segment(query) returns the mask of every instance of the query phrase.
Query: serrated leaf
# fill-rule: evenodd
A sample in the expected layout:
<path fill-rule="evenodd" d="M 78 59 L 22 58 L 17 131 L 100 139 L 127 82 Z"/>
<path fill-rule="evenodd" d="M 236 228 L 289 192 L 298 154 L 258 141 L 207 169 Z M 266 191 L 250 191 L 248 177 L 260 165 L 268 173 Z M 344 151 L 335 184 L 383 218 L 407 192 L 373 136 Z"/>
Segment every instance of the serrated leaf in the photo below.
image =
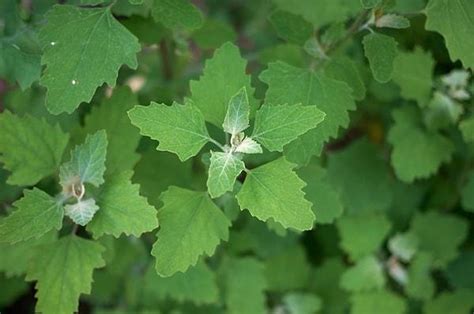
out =
<path fill-rule="evenodd" d="M 394 67 L 394 61 L 397 55 L 397 47 L 398 45 L 394 38 L 389 36 L 378 33 L 372 33 L 365 36 L 363 40 L 365 55 L 367 57 L 373 75 L 376 80 L 381 83 L 385 83 L 391 80 Z"/>
<path fill-rule="evenodd" d="M 425 301 L 430 300 L 434 295 L 436 286 L 434 281 L 431 276 L 431 272 L 432 264 L 433 260 L 430 254 L 423 252 L 419 252 L 416 256 L 412 262 L 409 267 L 408 274 L 408 281 L 405 287 L 405 293 L 410 297 L 414 299 Z"/>
<path fill-rule="evenodd" d="M 355 99 L 360 101 L 364 99 L 366 94 L 366 88 L 362 79 L 361 75 L 354 62 L 350 58 L 342 56 L 343 57 L 332 58 L 327 64 L 324 69 L 325 75 L 333 79 L 344 82 L 352 89 L 352 93 Z"/>
<path fill-rule="evenodd" d="M 8 183 L 14 185 L 33 185 L 43 178 L 55 172 L 58 167 L 69 139 L 68 135 L 62 132 L 58 125 L 52 126 L 43 119 L 39 119 L 28 115 L 21 117 L 14 115 L 7 110 L 0 115 L 0 162 L 4 163 L 3 167 L 11 172 L 11 176 L 7 180 Z"/>
<path fill-rule="evenodd" d="M 430 130 L 434 131 L 447 128 L 453 124 L 457 123 L 464 110 L 463 106 L 452 99 L 446 95 L 438 91 L 434 93 L 433 97 L 424 111 L 423 121 L 426 127 Z"/>
<path fill-rule="evenodd" d="M 442 164 L 451 160 L 451 156 L 454 151 L 454 145 L 444 136 L 436 132 L 430 132 L 423 129 L 420 125 L 418 114 L 415 107 L 405 107 L 394 110 L 393 115 L 395 123 L 388 132 L 388 140 L 393 146 L 393 150 L 391 156 L 391 161 L 398 178 L 406 182 L 412 182 L 416 179 L 422 178 L 426 178 L 435 173 Z"/>
<path fill-rule="evenodd" d="M 60 183 L 64 189 L 68 189 L 71 184 L 82 183 L 89 183 L 95 186 L 101 185 L 104 181 L 105 165 L 107 146 L 108 142 L 106 133 L 103 129 L 93 134 L 89 134 L 86 138 L 83 144 L 76 146 L 71 152 L 71 159 L 60 167 Z"/>
<path fill-rule="evenodd" d="M 16 210 L 7 217 L 0 220 L 0 242 L 14 243 L 28 240 L 34 238 L 38 238 L 53 229 L 59 230 L 62 226 L 63 214 L 63 208 L 61 203 L 46 193 L 34 187 L 32 190 L 24 190 L 24 196 L 13 204 Z"/>
<path fill-rule="evenodd" d="M 269 20 L 275 29 L 278 35 L 285 40 L 295 43 L 299 45 L 303 45 L 307 39 L 311 37 L 313 33 L 313 26 L 308 22 L 303 19 L 299 16 L 286 11 L 277 10 L 269 16 Z"/>
<path fill-rule="evenodd" d="M 94 199 L 88 199 L 84 200 L 79 200 L 74 204 L 69 204 L 64 206 L 66 216 L 70 217 L 73 221 L 75 223 L 79 225 L 84 226 L 90 221 L 91 221 L 95 214 L 99 209 Z"/>
<path fill-rule="evenodd" d="M 474 31 L 474 2 L 467 0 L 453 0 L 449 1 L 443 0 L 430 0 L 425 10 L 427 18 L 425 29 L 438 32 L 444 37 L 450 56 L 453 61 L 460 60 L 466 68 L 474 69 L 474 56 L 471 51 L 474 51 L 474 43 L 471 39 Z"/>
<path fill-rule="evenodd" d="M 443 292 L 438 295 L 435 299 L 428 301 L 424 304 L 423 313 L 428 314 L 440 314 L 451 313 L 455 314 L 470 313 L 474 305 L 474 291 L 469 289 L 459 289 L 449 292 Z"/>
<path fill-rule="evenodd" d="M 401 260 L 405 262 L 409 262 L 418 250 L 419 243 L 418 239 L 414 234 L 409 232 L 398 234 L 391 238 L 388 244 L 389 249 L 392 254 L 397 257 Z"/>
<path fill-rule="evenodd" d="M 157 240 L 152 249 L 152 255 L 156 257 L 156 270 L 162 277 L 168 277 L 177 272 L 184 272 L 191 266 L 195 265 L 200 255 L 212 255 L 221 240 L 227 241 L 230 222 L 224 214 L 212 201 L 207 195 L 207 193 L 193 191 L 171 186 L 167 191 L 162 194 L 161 199 L 164 205 L 158 210 L 158 215 L 161 227 L 157 235 Z"/>
<path fill-rule="evenodd" d="M 211 17 L 206 17 L 204 23 L 201 28 L 192 33 L 192 37 L 198 46 L 203 49 L 212 49 L 216 48 L 229 41 L 233 42 L 237 39 L 237 34 L 234 29 L 234 25 L 230 23 L 220 19 L 215 19 Z"/>
<path fill-rule="evenodd" d="M 433 81 L 434 60 L 430 52 L 423 52 L 422 48 L 416 47 L 413 52 L 400 52 L 394 62 L 393 81 L 400 86 L 402 97 L 412 100 L 416 100 L 421 107 L 425 106 L 429 100 L 433 86 Z"/>
<path fill-rule="evenodd" d="M 129 112 L 129 116 L 132 123 L 139 128 L 142 135 L 148 136 L 155 140 L 159 141 L 158 150 L 167 151 L 177 154 L 180 160 L 184 161 L 196 155 L 209 140 L 209 136 L 203 116 L 199 109 L 190 102 L 182 105 L 175 102 L 170 106 L 163 104 L 152 103 L 150 106 L 136 106 Z"/>
<path fill-rule="evenodd" d="M 256 141 L 249 137 L 245 137 L 237 146 L 236 145 L 235 152 L 239 153 L 250 154 L 259 154 L 263 152 L 263 151 L 260 145 Z"/>
<path fill-rule="evenodd" d="M 357 292 L 369 291 L 374 290 L 378 290 L 382 288 L 385 284 L 385 279 L 382 266 L 380 262 L 373 256 L 368 256 L 356 262 L 357 263 L 342 274 L 340 282 L 341 287 L 348 291 Z"/>
<path fill-rule="evenodd" d="M 351 310 L 351 314 L 375 314 L 379 313 L 390 314 L 402 314 L 406 313 L 407 307 L 403 298 L 392 292 L 385 290 L 355 294 L 352 295 L 351 300 L 352 305 Z"/>
<path fill-rule="evenodd" d="M 229 100 L 244 86 L 249 97 L 251 117 L 257 108 L 257 103 L 253 97 L 254 89 L 250 84 L 250 76 L 246 74 L 246 60 L 241 57 L 238 47 L 231 43 L 227 42 L 217 49 L 216 49 L 212 58 L 206 61 L 203 74 L 198 81 L 190 81 L 190 87 L 193 100 L 195 104 L 201 111 L 206 121 L 220 127 L 224 120 L 226 114 Z"/>
<path fill-rule="evenodd" d="M 92 275 L 95 268 L 99 268 L 105 266 L 105 262 L 102 258 L 102 254 L 105 249 L 98 243 L 78 237 L 74 235 L 69 235 L 58 240 L 41 248 L 41 253 L 37 254 L 28 271 L 26 281 L 37 281 L 35 286 L 37 291 L 35 296 L 38 300 L 35 311 L 44 313 L 69 314 L 78 311 L 79 298 L 82 293 L 90 294 L 92 279 Z"/>
<path fill-rule="evenodd" d="M 175 30 L 193 30 L 201 27 L 203 23 L 203 16 L 199 9 L 187 0 L 154 0 L 151 13 L 153 17 L 156 21 L 161 23 L 167 28 Z"/>
<path fill-rule="evenodd" d="M 307 164 L 313 155 L 320 153 L 325 142 L 331 138 L 336 136 L 340 127 L 346 127 L 349 123 L 349 117 L 348 110 L 355 110 L 355 104 L 351 94 L 351 89 L 344 83 L 330 79 L 320 74 L 313 73 L 306 70 L 295 67 L 282 62 L 270 63 L 267 70 L 263 71 L 259 78 L 265 83 L 269 85 L 266 95 L 266 104 L 277 104 L 300 103 L 305 106 L 313 105 L 326 114 L 325 119 L 317 128 L 305 134 L 285 147 L 285 155 L 291 162 L 295 162 L 299 164 Z"/>
<path fill-rule="evenodd" d="M 233 152 L 211 152 L 210 164 L 207 185 L 209 193 L 212 198 L 216 198 L 224 194 L 225 192 L 233 190 L 234 184 L 237 177 L 245 168 L 245 164 L 236 156 L 231 153 Z"/>
<path fill-rule="evenodd" d="M 462 134 L 465 141 L 470 143 L 474 142 L 474 117 L 470 117 L 461 121 L 459 125 L 459 129 L 460 129 Z"/>
<path fill-rule="evenodd" d="M 283 151 L 283 147 L 294 140 L 299 136 L 316 127 L 324 120 L 325 114 L 314 106 L 303 106 L 302 104 L 286 105 L 263 105 L 256 113 L 254 129 L 251 137 L 271 151 Z"/>
<path fill-rule="evenodd" d="M 249 121 L 250 109 L 249 102 L 245 86 L 233 96 L 231 98 L 229 102 L 226 115 L 224 119 L 223 126 L 224 131 L 234 136 L 240 133 L 249 127 Z"/>
<path fill-rule="evenodd" d="M 104 8 L 81 8 L 69 5 L 56 5 L 46 15 L 47 22 L 40 30 L 39 37 L 43 52 L 42 63 L 46 65 L 46 69 L 41 79 L 40 83 L 48 89 L 46 104 L 49 111 L 54 114 L 65 112 L 71 113 L 78 107 L 81 102 L 89 102 L 98 87 L 105 83 L 112 87 L 115 86 L 119 68 L 124 64 L 133 69 L 137 67 L 136 54 L 141 48 L 136 37 L 132 35 L 129 31 L 114 18 L 110 11 L 110 7 Z"/>
<path fill-rule="evenodd" d="M 131 235 L 138 237 L 143 233 L 154 230 L 158 226 L 157 213 L 154 207 L 148 204 L 147 199 L 139 194 L 139 185 L 131 183 L 130 179 L 132 175 L 132 171 L 127 171 L 122 173 L 109 177 L 100 192 L 97 198 L 97 202 L 100 209 L 86 228 L 93 234 L 94 238 L 98 238 L 108 234 L 118 237 L 122 234 Z"/>
<path fill-rule="evenodd" d="M 251 215 L 263 221 L 266 221 L 271 218 L 282 225 L 286 228 L 292 228 L 298 230 L 308 230 L 312 228 L 314 221 L 314 215 L 311 209 L 311 203 L 304 198 L 304 193 L 301 189 L 306 185 L 296 174 L 292 169 L 296 166 L 290 163 L 283 158 L 281 158 L 249 171 L 240 191 L 236 196 L 241 209 L 247 209 Z"/>

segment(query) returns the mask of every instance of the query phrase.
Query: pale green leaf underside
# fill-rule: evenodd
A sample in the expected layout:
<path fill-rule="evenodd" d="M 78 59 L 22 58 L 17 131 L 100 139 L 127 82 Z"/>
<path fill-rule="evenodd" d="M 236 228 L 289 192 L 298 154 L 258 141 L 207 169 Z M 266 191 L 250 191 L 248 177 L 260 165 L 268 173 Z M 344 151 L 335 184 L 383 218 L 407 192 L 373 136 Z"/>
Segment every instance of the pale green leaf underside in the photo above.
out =
<path fill-rule="evenodd" d="M 66 216 L 70 217 L 74 223 L 79 225 L 84 226 L 90 221 L 91 221 L 95 214 L 99 209 L 94 199 L 87 199 L 85 200 L 80 200 L 74 204 L 69 204 L 64 206 Z"/>
<path fill-rule="evenodd" d="M 109 8 L 80 8 L 68 5 L 56 5 L 46 15 L 46 23 L 41 29 L 39 35 L 40 42 L 44 52 L 41 62 L 47 66 L 40 83 L 47 88 L 47 109 L 54 114 L 65 112 L 71 113 L 78 107 L 81 102 L 89 102 L 94 94 L 96 89 L 105 82 L 110 86 L 115 86 L 118 71 L 124 63 L 133 69 L 137 67 L 136 53 L 141 49 L 138 39 L 113 17 Z"/>
<path fill-rule="evenodd" d="M 154 230 L 158 226 L 157 213 L 155 208 L 147 203 L 147 199 L 139 194 L 139 185 L 131 183 L 130 179 L 132 175 L 131 171 L 128 171 L 109 177 L 102 188 L 97 198 L 97 202 L 100 209 L 88 225 L 87 230 L 93 233 L 94 238 L 98 238 L 106 234 L 108 234 L 118 237 L 122 234 L 131 235 L 138 237 L 143 233 Z"/>
<path fill-rule="evenodd" d="M 306 184 L 292 171 L 295 165 L 290 163 L 283 158 L 281 158 L 249 171 L 240 191 L 237 195 L 237 199 L 241 209 L 248 209 L 251 215 L 263 221 L 266 221 L 271 218 L 282 225 L 286 228 L 292 228 L 298 230 L 308 230 L 312 228 L 315 218 L 311 208 L 312 204 L 305 199 L 302 189 Z"/>
<path fill-rule="evenodd" d="M 158 214 L 160 222 L 160 229 L 157 235 L 157 240 L 152 249 L 152 255 L 156 257 L 156 271 L 162 276 L 167 277 L 172 275 L 177 272 L 184 272 L 191 266 L 195 265 L 201 255 L 212 255 L 221 240 L 227 241 L 230 222 L 224 214 L 212 201 L 207 195 L 207 193 L 192 191 L 172 186 L 167 191 L 163 193 L 161 198 L 164 205 L 159 209 Z"/>
<path fill-rule="evenodd" d="M 21 117 L 14 115 L 8 111 L 0 114 L 0 161 L 5 169 L 12 173 L 6 182 L 13 185 L 33 185 L 43 178 L 54 173 L 58 167 L 69 139 L 68 135 L 62 132 L 58 125 L 52 126 L 43 119 L 39 119 L 28 115 Z"/>
<path fill-rule="evenodd" d="M 363 40 L 364 50 L 374 77 L 378 82 L 385 83 L 391 80 L 394 67 L 394 61 L 397 55 L 397 43 L 394 38 L 389 36 L 378 33 L 372 33 L 365 36 Z"/>
<path fill-rule="evenodd" d="M 233 190 L 234 183 L 238 175 L 244 170 L 245 166 L 241 160 L 230 152 L 211 152 L 209 172 L 207 183 L 209 193 L 213 199 L 224 194 L 225 192 Z"/>
<path fill-rule="evenodd" d="M 40 252 L 31 264 L 27 274 L 26 280 L 31 281 L 37 281 L 36 286 L 36 297 L 38 301 L 36 305 L 36 312 L 60 314 L 69 314 L 78 311 L 79 298 L 82 293 L 90 293 L 93 273 L 94 269 L 105 266 L 105 262 L 102 258 L 102 254 L 105 249 L 98 243 L 78 237 L 74 235 L 70 235 L 42 247 Z"/>
<path fill-rule="evenodd" d="M 197 154 L 201 149 L 209 140 L 209 135 L 205 125 L 205 120 L 199 109 L 190 102 L 182 106 L 176 102 L 169 106 L 162 104 L 153 103 L 149 106 L 136 106 L 129 112 L 129 116 L 132 123 L 140 129 L 142 135 L 148 136 L 155 140 L 159 141 L 158 150 L 167 151 L 177 154 L 180 160 L 184 161 Z"/>
<path fill-rule="evenodd" d="M 46 193 L 36 188 L 24 191 L 24 196 L 13 204 L 16 209 L 8 216 L 0 220 L 0 242 L 14 243 L 40 237 L 49 231 L 53 229 L 59 230 L 62 226 L 63 214 L 64 213 L 62 204 Z"/>
<path fill-rule="evenodd" d="M 284 146 L 294 140 L 299 136 L 314 128 L 324 120 L 325 114 L 314 106 L 303 106 L 302 104 L 290 105 L 263 105 L 256 113 L 254 130 L 251 137 L 271 151 L 283 151 Z"/>
<path fill-rule="evenodd" d="M 232 97 L 229 102 L 226 115 L 223 123 L 223 127 L 224 131 L 232 135 L 236 135 L 243 131 L 249 127 L 249 121 L 250 109 L 248 97 L 245 87 L 243 87 L 239 92 Z"/>

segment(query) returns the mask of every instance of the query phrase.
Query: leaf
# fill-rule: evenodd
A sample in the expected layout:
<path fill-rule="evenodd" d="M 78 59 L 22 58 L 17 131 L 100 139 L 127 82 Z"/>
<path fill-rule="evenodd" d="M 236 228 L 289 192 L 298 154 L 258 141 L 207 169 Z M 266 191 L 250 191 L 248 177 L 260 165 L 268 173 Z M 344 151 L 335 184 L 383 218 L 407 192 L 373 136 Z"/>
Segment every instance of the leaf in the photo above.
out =
<path fill-rule="evenodd" d="M 34 187 L 32 190 L 24 190 L 24 196 L 13 204 L 16 210 L 7 217 L 0 220 L 0 242 L 14 243 L 40 237 L 52 229 L 60 230 L 62 226 L 63 214 L 63 208 L 61 203 L 46 193 Z"/>
<path fill-rule="evenodd" d="M 71 113 L 78 107 L 81 102 L 89 102 L 94 94 L 95 90 L 105 82 L 111 87 L 115 86 L 119 68 L 124 64 L 135 70 L 137 66 L 136 54 L 141 49 L 137 39 L 123 26 L 114 18 L 110 11 L 110 7 L 104 8 L 80 8 L 69 5 L 56 5 L 46 15 L 47 22 L 40 30 L 39 37 L 43 52 L 42 63 L 47 66 L 40 83 L 48 89 L 46 104 L 49 111 L 55 115 L 64 112 Z"/>
<path fill-rule="evenodd" d="M 365 291 L 378 290 L 382 288 L 385 284 L 385 279 L 382 266 L 380 262 L 373 256 L 368 256 L 359 260 L 357 263 L 342 274 L 340 282 L 341 287 L 348 291 L 355 292 L 361 292 Z"/>
<path fill-rule="evenodd" d="M 240 191 L 236 196 L 241 209 L 247 209 L 251 215 L 263 221 L 266 221 L 271 218 L 282 225 L 286 228 L 292 228 L 298 230 L 308 230 L 312 228 L 314 221 L 314 215 L 311 209 L 311 203 L 304 198 L 304 193 L 301 189 L 306 185 L 293 171 L 295 165 L 290 163 L 283 158 L 281 158 L 249 171 Z"/>
<path fill-rule="evenodd" d="M 324 69 L 324 74 L 328 77 L 340 81 L 344 82 L 352 89 L 352 93 L 355 99 L 360 101 L 365 99 L 366 92 L 366 88 L 362 79 L 361 75 L 354 62 L 350 58 L 346 57 L 338 57 L 334 58 L 328 62 Z"/>
<path fill-rule="evenodd" d="M 99 238 L 106 234 L 110 234 L 117 238 L 122 234 L 131 235 L 139 237 L 144 233 L 154 230 L 158 226 L 157 213 L 154 207 L 148 204 L 147 199 L 139 194 L 139 185 L 131 183 L 130 179 L 132 175 L 132 171 L 126 171 L 108 178 L 101 190 L 97 198 L 97 202 L 100 209 L 88 225 L 87 230 L 93 234 L 94 238 Z"/>
<path fill-rule="evenodd" d="M 458 288 L 467 288 L 473 290 L 474 288 L 474 251 L 469 249 L 461 253 L 455 261 L 451 262 L 448 266 L 446 270 L 446 274 L 449 281 L 452 286 Z"/>
<path fill-rule="evenodd" d="M 414 299 L 425 301 L 430 300 L 433 296 L 435 292 L 436 286 L 434 281 L 432 277 L 431 278 L 432 259 L 431 255 L 424 252 L 419 252 L 416 256 L 411 264 L 410 264 L 408 272 L 408 281 L 405 287 L 405 291 L 408 296 Z"/>
<path fill-rule="evenodd" d="M 386 14 L 382 16 L 378 18 L 377 18 L 375 23 L 376 27 L 382 28 L 387 27 L 387 28 L 402 29 L 410 27 L 410 23 L 409 19 L 403 16 L 395 14 Z"/>
<path fill-rule="evenodd" d="M 471 51 L 474 51 L 474 43 L 471 39 L 474 31 L 474 2 L 467 0 L 453 0 L 449 1 L 441 0 L 430 0 L 425 10 L 427 20 L 425 26 L 427 30 L 439 32 L 444 38 L 452 61 L 461 60 L 464 67 L 474 69 L 474 56 Z"/>
<path fill-rule="evenodd" d="M 470 117 L 461 121 L 459 124 L 459 129 L 460 129 L 464 139 L 466 142 L 470 143 L 474 142 L 474 117 Z"/>
<path fill-rule="evenodd" d="M 127 86 L 115 89 L 111 97 L 103 101 L 100 106 L 92 108 L 91 112 L 85 118 L 84 133 L 89 134 L 102 129 L 106 130 L 108 143 L 107 147 L 106 174 L 119 173 L 126 170 L 131 170 L 139 160 L 140 156 L 136 152 L 140 137 L 139 131 L 131 124 L 127 114 L 127 111 L 139 103 L 136 96 Z"/>
<path fill-rule="evenodd" d="M 434 131 L 447 128 L 456 123 L 457 123 L 464 111 L 463 106 L 452 99 L 446 95 L 438 91 L 436 91 L 433 96 L 427 107 L 424 111 L 423 121 L 428 130 Z"/>
<path fill-rule="evenodd" d="M 90 221 L 92 220 L 95 214 L 99 209 L 94 199 L 88 199 L 84 200 L 78 200 L 77 203 L 65 205 L 65 214 L 73 220 L 73 222 L 79 225 L 84 226 Z"/>
<path fill-rule="evenodd" d="M 224 194 L 225 192 L 233 190 L 234 184 L 237 177 L 245 168 L 245 164 L 237 157 L 230 152 L 211 152 L 209 172 L 207 183 L 208 191 L 212 198 L 216 198 Z"/>
<path fill-rule="evenodd" d="M 105 266 L 105 262 L 102 258 L 102 254 L 105 249 L 98 243 L 78 237 L 74 235 L 69 235 L 57 241 L 42 247 L 41 254 L 37 254 L 28 271 L 26 281 L 37 281 L 35 286 L 37 291 L 36 296 L 38 300 L 35 311 L 44 313 L 67 314 L 78 311 L 79 298 L 82 293 L 86 294 L 90 293 L 92 280 L 92 275 L 95 268 L 99 268 Z"/>
<path fill-rule="evenodd" d="M 391 238 L 388 244 L 389 249 L 392 254 L 401 260 L 405 262 L 409 262 L 418 250 L 419 242 L 417 237 L 413 233 L 407 232 L 406 233 L 398 234 Z"/>
<path fill-rule="evenodd" d="M 216 49 L 212 58 L 206 61 L 203 74 L 198 81 L 190 81 L 190 87 L 194 103 L 202 112 L 206 121 L 220 127 L 224 120 L 226 114 L 229 100 L 244 86 L 249 97 L 250 113 L 251 117 L 258 106 L 253 96 L 254 90 L 250 84 L 250 77 L 245 71 L 247 63 L 240 55 L 239 48 L 232 43 L 228 42 Z"/>
<path fill-rule="evenodd" d="M 454 151 L 454 145 L 444 136 L 436 132 L 429 132 L 423 129 L 419 124 L 419 118 L 415 107 L 404 107 L 394 110 L 393 115 L 395 122 L 389 131 L 388 136 L 388 140 L 393 146 L 393 150 L 391 156 L 391 161 L 397 176 L 400 180 L 407 182 L 413 182 L 415 179 L 426 178 L 435 173 L 442 164 L 451 160 L 451 156 Z"/>
<path fill-rule="evenodd" d="M 247 93 L 245 87 L 244 87 L 232 97 L 229 102 L 226 115 L 224 119 L 223 126 L 224 131 L 234 136 L 240 133 L 249 127 L 249 118 L 250 110 L 248 98 Z"/>
<path fill-rule="evenodd" d="M 213 49 L 218 47 L 228 41 L 233 42 L 237 39 L 237 34 L 233 27 L 230 23 L 217 19 L 207 17 L 202 27 L 197 30 L 192 34 L 192 38 L 200 48 L 205 49 Z"/>
<path fill-rule="evenodd" d="M 360 1 L 362 5 L 365 9 L 371 9 L 377 6 L 381 1 L 382 0 L 360 0 Z"/>
<path fill-rule="evenodd" d="M 384 215 L 376 214 L 368 214 L 370 215 L 350 216 L 345 216 L 339 219 L 336 224 L 340 237 L 340 247 L 349 254 L 350 258 L 355 261 L 367 255 L 374 253 L 378 250 L 390 231 L 391 227 L 391 223 Z M 359 226 L 365 226 L 362 228 Z"/>
<path fill-rule="evenodd" d="M 162 299 L 170 298 L 179 302 L 190 301 L 198 305 L 214 303 L 218 301 L 219 293 L 214 272 L 202 261 L 197 263 L 195 267 L 191 267 L 184 273 L 177 273 L 170 277 L 160 277 L 156 272 L 154 268 L 150 267 L 145 276 L 145 286 L 144 290 L 150 294 L 154 298 Z"/>
<path fill-rule="evenodd" d="M 300 104 L 290 105 L 263 105 L 256 113 L 254 129 L 251 137 L 271 151 L 283 151 L 283 146 L 294 140 L 299 136 L 314 128 L 324 120 L 325 114 L 314 106 L 304 106 Z"/>
<path fill-rule="evenodd" d="M 11 171 L 11 175 L 6 182 L 13 185 L 33 185 L 43 178 L 54 173 L 58 167 L 69 139 L 68 135 L 62 132 L 58 125 L 52 126 L 43 119 L 39 119 L 28 115 L 21 117 L 14 115 L 8 111 L 6 111 L 0 114 L 0 161 L 5 169 Z"/>
<path fill-rule="evenodd" d="M 443 292 L 436 297 L 435 299 L 425 302 L 423 309 L 423 313 L 429 314 L 462 313 L 469 313 L 474 305 L 474 291 L 467 289 L 459 289 L 451 292 Z"/>
<path fill-rule="evenodd" d="M 386 290 L 377 291 L 355 294 L 352 295 L 351 300 L 352 305 L 351 310 L 351 314 L 374 314 L 378 313 L 391 314 L 402 314 L 406 313 L 407 307 L 404 300 L 398 295 Z"/>
<path fill-rule="evenodd" d="M 307 164 L 313 155 L 320 153 L 325 142 L 336 136 L 340 127 L 346 127 L 349 123 L 349 117 L 348 110 L 355 110 L 355 104 L 351 94 L 350 88 L 344 83 L 330 79 L 320 74 L 313 73 L 303 69 L 297 68 L 282 62 L 270 63 L 267 70 L 263 71 L 259 78 L 269 86 L 266 95 L 266 103 L 275 105 L 277 104 L 300 103 L 305 106 L 312 105 L 322 111 L 326 114 L 324 121 L 315 129 L 305 134 L 285 147 L 285 155 L 289 161 L 301 164 Z"/>
<path fill-rule="evenodd" d="M 285 40 L 291 42 L 295 43 L 299 45 L 303 45 L 307 39 L 311 37 L 313 33 L 313 26 L 308 22 L 303 19 L 299 16 L 286 11 L 277 10 L 269 16 L 269 20 L 275 29 L 278 35 Z"/>
<path fill-rule="evenodd" d="M 227 313 L 231 314 L 246 313 L 264 314 L 266 312 L 264 291 L 267 286 L 264 274 L 264 267 L 259 261 L 251 257 L 245 257 L 241 258 L 225 259 L 221 267 L 223 274 L 224 300 L 227 307 Z"/>
<path fill-rule="evenodd" d="M 132 123 L 140 129 L 140 133 L 160 142 L 157 149 L 163 151 L 168 151 L 176 154 L 182 162 L 197 154 L 201 149 L 209 140 L 209 136 L 203 116 L 197 107 L 189 102 L 182 106 L 175 102 L 170 106 L 163 104 L 152 103 L 150 106 L 136 106 L 129 112 L 129 116 Z"/>
<path fill-rule="evenodd" d="M 310 314 L 315 313 L 320 311 L 322 307 L 322 303 L 321 299 L 317 296 L 313 294 L 307 293 L 301 293 L 295 292 L 297 293 L 291 293 L 286 295 L 283 299 L 286 308 L 288 309 L 290 314 Z"/>
<path fill-rule="evenodd" d="M 413 52 L 400 52 L 394 62 L 393 81 L 401 87 L 401 94 L 405 99 L 416 100 L 419 106 L 423 107 L 428 103 L 433 85 L 432 79 L 433 81 L 434 60 L 430 52 L 423 52 L 422 48 L 416 47 Z"/>
<path fill-rule="evenodd" d="M 161 198 L 164 205 L 159 209 L 158 214 L 161 226 L 157 236 L 157 240 L 152 249 L 152 255 L 156 257 L 156 270 L 158 274 L 164 277 L 168 277 L 177 272 L 184 272 L 191 266 L 195 265 L 200 255 L 212 255 L 221 240 L 227 241 L 230 222 L 219 208 L 209 198 L 206 193 L 193 191 L 171 186 L 167 191 L 162 194 Z"/>
<path fill-rule="evenodd" d="M 394 69 L 394 61 L 398 53 L 397 48 L 397 43 L 394 38 L 389 36 L 378 33 L 372 33 L 365 36 L 363 40 L 364 50 L 374 77 L 379 83 L 385 83 L 391 80 Z"/>
<path fill-rule="evenodd" d="M 239 143 L 235 149 L 235 152 L 239 153 L 250 154 L 258 154 L 263 152 L 262 148 L 261 147 L 257 142 L 252 139 L 248 137 L 246 137 Z"/>
<path fill-rule="evenodd" d="M 89 183 L 95 186 L 100 186 L 104 181 L 105 164 L 107 147 L 107 136 L 105 130 L 101 130 L 87 136 L 84 143 L 75 147 L 71 152 L 71 159 L 60 167 L 60 182 L 64 189 L 68 189 L 71 184 L 82 183 Z"/>
<path fill-rule="evenodd" d="M 471 170 L 468 174 L 468 178 L 466 183 L 462 190 L 461 195 L 461 203 L 465 211 L 472 212 L 474 212 L 474 172 Z"/>
<path fill-rule="evenodd" d="M 161 23 L 167 28 L 175 30 L 193 30 L 201 27 L 203 23 L 203 16 L 199 9 L 187 0 L 155 0 L 151 12 L 152 16 L 156 21 Z"/>

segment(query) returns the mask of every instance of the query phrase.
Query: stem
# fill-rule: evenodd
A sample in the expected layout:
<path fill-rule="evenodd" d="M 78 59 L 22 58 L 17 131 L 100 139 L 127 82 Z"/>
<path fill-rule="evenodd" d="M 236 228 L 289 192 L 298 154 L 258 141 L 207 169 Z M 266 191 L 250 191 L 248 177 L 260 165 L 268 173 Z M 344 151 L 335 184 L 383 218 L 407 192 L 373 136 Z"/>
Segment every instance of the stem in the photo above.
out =
<path fill-rule="evenodd" d="M 78 229 L 78 225 L 76 224 L 74 224 L 71 234 L 74 234 L 72 235 L 76 234 L 76 233 Z"/>
<path fill-rule="evenodd" d="M 171 80 L 173 75 L 173 71 L 171 67 L 170 56 L 168 47 L 167 42 L 164 38 L 160 43 L 160 50 L 162 65 L 163 75 L 166 80 Z"/>

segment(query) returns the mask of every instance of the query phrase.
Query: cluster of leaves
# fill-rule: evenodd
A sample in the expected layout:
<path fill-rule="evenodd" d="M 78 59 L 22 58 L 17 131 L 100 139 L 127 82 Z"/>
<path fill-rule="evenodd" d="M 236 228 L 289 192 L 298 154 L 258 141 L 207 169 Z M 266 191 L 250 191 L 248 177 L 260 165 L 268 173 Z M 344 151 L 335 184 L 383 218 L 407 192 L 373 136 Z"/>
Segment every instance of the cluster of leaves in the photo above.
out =
<path fill-rule="evenodd" d="M 474 3 L 470 0 L 266 0 L 249 1 L 121 0 L 20 1 L 7 0 L 0 2 L 0 109 L 0 308 L 18 312 L 14 300 L 23 299 L 32 311 L 57 314 L 77 312 L 110 313 L 348 313 L 363 314 L 440 313 L 467 314 L 474 306 L 474 248 L 471 242 L 474 213 L 474 82 L 470 77 L 474 64 Z M 28 290 L 36 290 L 34 303 Z"/>

